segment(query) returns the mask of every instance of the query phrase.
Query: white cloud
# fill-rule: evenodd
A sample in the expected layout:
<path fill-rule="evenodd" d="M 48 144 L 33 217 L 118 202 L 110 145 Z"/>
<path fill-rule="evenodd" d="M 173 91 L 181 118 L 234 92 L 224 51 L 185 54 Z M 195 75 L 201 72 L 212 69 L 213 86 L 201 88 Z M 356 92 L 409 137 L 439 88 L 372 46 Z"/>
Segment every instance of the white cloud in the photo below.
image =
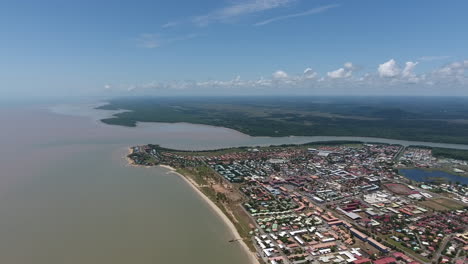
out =
<path fill-rule="evenodd" d="M 109 84 L 105 84 L 104 87 L 104 89 L 108 90 L 112 88 L 113 87 Z"/>
<path fill-rule="evenodd" d="M 351 77 L 353 72 L 355 69 L 354 65 L 350 62 L 346 62 L 343 68 L 340 68 L 334 71 L 328 72 L 327 71 L 327 76 L 332 79 L 336 79 L 347 78 Z"/>
<path fill-rule="evenodd" d="M 213 11 L 205 15 L 197 16 L 192 19 L 192 22 L 198 25 L 202 26 L 207 25 L 214 22 L 224 22 L 230 19 L 246 15 L 264 11 L 281 7 L 286 6 L 291 3 L 297 0 L 247 0 L 245 1 L 236 3 Z"/>
<path fill-rule="evenodd" d="M 347 62 L 344 64 L 344 68 L 351 70 L 354 70 L 355 68 L 355 67 L 351 62 Z"/>
<path fill-rule="evenodd" d="M 455 62 L 451 63 L 447 65 L 436 71 L 439 75 L 448 76 L 463 76 L 468 68 L 468 60 L 463 60 L 465 61 Z"/>
<path fill-rule="evenodd" d="M 328 72 L 327 71 L 327 76 L 333 79 L 336 79 L 348 77 L 350 76 L 348 72 L 343 68 L 340 68 L 334 71 Z"/>
<path fill-rule="evenodd" d="M 287 79 L 289 77 L 287 73 L 281 70 L 279 70 L 275 72 L 274 71 L 273 75 L 272 75 L 274 79 Z"/>
<path fill-rule="evenodd" d="M 318 76 L 318 73 L 314 71 L 310 68 L 306 68 L 303 73 L 303 77 L 306 79 L 312 79 Z"/>
<path fill-rule="evenodd" d="M 414 62 L 408 61 L 407 63 L 406 61 L 405 67 L 402 72 L 402 77 L 406 78 L 411 77 L 413 77 L 415 75 L 413 71 L 415 67 L 418 63 L 419 62 Z"/>
<path fill-rule="evenodd" d="M 199 93 L 214 94 L 250 94 L 256 92 L 260 94 L 283 94 L 293 93 L 314 94 L 318 93 L 325 94 L 402 94 L 416 95 L 420 94 L 431 95 L 443 94 L 447 95 L 454 94 L 468 95 L 468 79 L 467 75 L 468 65 L 468 60 L 453 62 L 431 72 L 417 74 L 413 71 L 419 62 L 407 61 L 404 67 L 399 67 L 395 60 L 391 60 L 379 65 L 379 72 L 370 72 L 364 73 L 360 76 L 354 76 L 357 67 L 353 63 L 347 62 L 340 68 L 334 71 L 327 72 L 325 76 L 321 76 L 310 68 L 296 74 L 289 74 L 282 70 L 275 71 L 269 78 L 243 79 L 237 76 L 229 80 L 183 81 L 157 81 L 139 85 L 112 87 L 112 90 L 130 91 L 135 94 L 150 94 L 151 91 L 170 94 L 180 92 L 195 94 Z"/>
<path fill-rule="evenodd" d="M 394 59 L 392 59 L 378 66 L 378 73 L 381 78 L 391 79 L 393 83 L 397 85 L 405 83 L 412 84 L 418 83 L 424 79 L 423 76 L 417 76 L 414 72 L 415 67 L 420 63 L 418 62 L 414 62 L 410 61 L 406 62 L 404 67 L 402 70 L 401 68 Z"/>
<path fill-rule="evenodd" d="M 422 76 L 418 77 L 414 72 L 415 67 L 420 63 L 418 62 L 414 62 L 410 61 L 406 62 L 404 67 L 402 70 L 401 68 L 394 59 L 392 59 L 378 66 L 378 73 L 381 78 L 385 78 L 390 79 L 396 84 L 409 83 L 418 83 L 423 79 Z"/>
<path fill-rule="evenodd" d="M 335 4 L 333 5 L 328 5 L 315 8 L 308 10 L 303 12 L 285 15 L 272 18 L 262 21 L 258 22 L 253 25 L 257 26 L 261 26 L 269 24 L 275 22 L 292 18 L 307 16 L 324 12 L 330 9 L 339 7 L 340 6 Z"/>
<path fill-rule="evenodd" d="M 400 74 L 401 70 L 396 63 L 397 62 L 393 59 L 390 60 L 378 66 L 378 72 L 380 76 L 381 77 L 388 77 L 390 78 L 398 76 Z"/>

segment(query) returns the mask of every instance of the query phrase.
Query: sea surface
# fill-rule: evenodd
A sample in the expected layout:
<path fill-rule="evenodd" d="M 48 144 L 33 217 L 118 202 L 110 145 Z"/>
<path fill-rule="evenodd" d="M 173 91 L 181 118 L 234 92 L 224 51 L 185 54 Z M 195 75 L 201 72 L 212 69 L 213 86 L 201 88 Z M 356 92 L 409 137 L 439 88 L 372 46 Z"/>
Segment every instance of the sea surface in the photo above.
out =
<path fill-rule="evenodd" d="M 153 128 L 131 129 L 106 126 L 80 112 L 75 112 L 76 116 L 54 113 L 44 109 L 22 109 L 14 108 L 0 111 L 0 217 L 0 263 L 25 264 L 148 264 L 164 263 L 179 264 L 193 263 L 198 264 L 220 263 L 237 264 L 249 263 L 247 255 L 238 244 L 227 242 L 233 237 L 223 222 L 180 177 L 162 168 L 137 168 L 128 166 L 124 158 L 130 145 L 143 143 L 167 141 L 176 144 L 190 144 L 189 137 L 194 142 L 199 142 L 207 132 L 206 128 L 192 129 L 182 126 L 157 126 Z"/>
<path fill-rule="evenodd" d="M 99 119 L 110 115 L 110 111 L 94 110 L 95 104 L 56 104 L 0 108 L 0 235 L 0 263 L 27 264 L 129 264 L 153 264 L 157 263 L 186 264 L 208 264 L 212 263 L 239 264 L 248 263 L 248 257 L 238 244 L 228 242 L 232 237 L 226 225 L 183 180 L 162 168 L 137 168 L 128 166 L 125 157 L 130 146 L 151 143 L 178 149 L 210 149 L 240 146 L 303 143 L 314 141 L 345 139 L 398 144 L 410 144 L 406 141 L 383 139 L 370 139 L 354 137 L 288 137 L 282 138 L 252 137 L 230 129 L 210 126 L 189 124 L 141 123 L 135 128 L 112 126 L 102 124 Z M 426 143 L 435 146 L 449 147 L 454 145 Z M 455 145 L 454 147 L 468 149 L 467 145 Z"/>
<path fill-rule="evenodd" d="M 441 171 L 432 170 L 414 169 L 400 169 L 399 172 L 408 179 L 413 180 L 419 182 L 450 182 L 454 183 L 458 182 L 462 184 L 468 184 L 468 177 L 464 177 L 459 175 L 449 173 Z"/>

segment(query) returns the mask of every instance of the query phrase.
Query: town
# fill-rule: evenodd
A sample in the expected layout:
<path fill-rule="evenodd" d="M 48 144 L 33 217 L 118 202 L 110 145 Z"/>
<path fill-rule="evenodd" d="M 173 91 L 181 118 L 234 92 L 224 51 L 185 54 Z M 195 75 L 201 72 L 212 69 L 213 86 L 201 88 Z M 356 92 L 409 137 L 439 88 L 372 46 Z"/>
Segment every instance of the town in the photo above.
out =
<path fill-rule="evenodd" d="M 399 168 L 455 168 L 455 172 L 462 173 L 467 165 L 466 161 L 432 157 L 431 149 L 380 144 L 324 144 L 311 145 L 246 148 L 191 152 L 166 149 L 156 145 L 134 146 L 129 157 L 134 164 L 148 166 L 167 165 L 175 168 L 186 177 L 190 177 L 204 187 L 204 192 L 238 224 L 239 228 L 245 230 L 245 239 L 264 263 L 280 264 L 293 263 L 352 263 L 357 264 L 370 263 L 379 264 L 402 263 L 467 263 L 468 241 L 467 184 L 450 182 L 418 182 L 399 175 Z"/>

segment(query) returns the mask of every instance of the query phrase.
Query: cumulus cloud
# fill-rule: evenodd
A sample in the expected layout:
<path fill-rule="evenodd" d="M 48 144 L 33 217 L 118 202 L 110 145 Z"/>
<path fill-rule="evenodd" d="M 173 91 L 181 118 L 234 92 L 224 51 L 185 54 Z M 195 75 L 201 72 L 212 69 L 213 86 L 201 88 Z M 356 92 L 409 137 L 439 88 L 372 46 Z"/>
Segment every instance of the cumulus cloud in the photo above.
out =
<path fill-rule="evenodd" d="M 344 64 L 344 68 L 351 71 L 355 69 L 355 67 L 351 62 L 347 62 L 345 63 Z"/>
<path fill-rule="evenodd" d="M 334 71 L 328 72 L 327 71 L 327 76 L 332 79 L 336 79 L 347 78 L 351 77 L 353 72 L 355 69 L 354 65 L 350 62 L 346 62 L 343 68 L 340 68 Z"/>
<path fill-rule="evenodd" d="M 436 73 L 437 73 L 444 76 L 461 76 L 465 75 L 465 70 L 467 70 L 468 68 L 468 60 L 463 60 L 465 61 L 455 62 L 451 63 L 443 67 L 436 71 Z"/>
<path fill-rule="evenodd" d="M 279 70 L 275 72 L 274 71 L 273 75 L 272 75 L 274 79 L 287 79 L 289 77 L 287 73 L 281 70 Z"/>
<path fill-rule="evenodd" d="M 422 94 L 449 94 L 454 93 L 468 95 L 468 80 L 467 76 L 468 60 L 453 62 L 433 71 L 420 74 L 416 74 L 414 70 L 419 63 L 411 61 L 406 62 L 401 68 L 396 61 L 392 59 L 378 66 L 378 71 L 364 73 L 360 76 L 353 76 L 357 68 L 353 63 L 347 62 L 339 69 L 328 72 L 322 77 L 311 68 L 307 68 L 303 71 L 296 74 L 287 73 L 283 70 L 274 71 L 269 78 L 242 79 L 239 75 L 229 80 L 183 81 L 156 81 L 138 85 L 124 86 L 121 91 L 127 91 L 133 94 L 148 93 L 155 90 L 159 94 L 165 92 L 169 94 L 175 91 L 197 94 L 197 93 L 218 94 L 228 93 L 233 94 L 248 94 L 256 91 L 260 94 L 274 94 L 299 92 L 305 94 L 344 94 L 348 93 L 361 94 L 409 94 L 413 95 Z M 112 91 L 116 90 L 118 86 L 113 86 Z"/>
<path fill-rule="evenodd" d="M 389 77 L 389 78 L 398 76 L 400 74 L 401 70 L 396 63 L 397 62 L 393 59 L 390 60 L 378 66 L 378 72 L 380 76 L 381 77 Z"/>
<path fill-rule="evenodd" d="M 333 79 L 336 79 L 350 77 L 350 72 L 347 72 L 344 68 L 340 68 L 334 71 L 328 72 L 327 71 L 327 76 Z"/>
<path fill-rule="evenodd" d="M 312 79 L 317 77 L 318 75 L 318 73 L 314 71 L 314 70 L 310 68 L 306 68 L 303 73 L 303 77 L 306 79 Z"/>
<path fill-rule="evenodd" d="M 402 77 L 406 78 L 415 76 L 415 73 L 414 75 L 413 71 L 415 67 L 418 63 L 419 62 L 414 62 L 408 61 L 407 63 L 406 61 L 405 67 L 402 72 Z"/>
<path fill-rule="evenodd" d="M 381 78 L 385 78 L 390 79 L 396 84 L 406 83 L 410 84 L 413 83 L 417 83 L 426 78 L 423 76 L 417 76 L 414 72 L 415 67 L 420 63 L 418 62 L 407 61 L 403 69 L 400 67 L 394 59 L 392 59 L 378 66 L 378 73 Z"/>

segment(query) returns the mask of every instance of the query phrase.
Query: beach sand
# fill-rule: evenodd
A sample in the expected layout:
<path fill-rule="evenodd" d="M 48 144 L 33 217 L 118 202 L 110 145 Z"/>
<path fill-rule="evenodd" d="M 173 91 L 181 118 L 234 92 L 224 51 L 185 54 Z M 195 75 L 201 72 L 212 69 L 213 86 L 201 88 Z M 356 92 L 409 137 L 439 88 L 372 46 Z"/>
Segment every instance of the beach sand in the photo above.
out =
<path fill-rule="evenodd" d="M 216 204 L 203 194 L 198 188 L 198 184 L 192 180 L 179 173 L 172 167 L 165 165 L 158 165 L 164 168 L 170 170 L 170 173 L 176 174 L 182 178 L 186 183 L 190 185 L 193 190 L 208 204 L 211 208 L 223 221 L 228 227 L 230 231 L 234 236 L 233 239 L 238 239 L 238 241 L 242 247 L 248 254 L 250 258 L 252 264 L 261 264 L 256 257 L 255 253 L 251 252 L 250 250 L 239 234 L 235 226 L 231 221 Z"/>
<path fill-rule="evenodd" d="M 128 154 L 126 155 L 125 156 L 126 161 L 127 159 L 128 165 L 133 166 L 137 166 L 132 159 L 128 157 L 129 155 L 133 154 L 133 150 L 132 148 L 128 148 Z"/>
<path fill-rule="evenodd" d="M 224 222 L 234 236 L 233 239 L 237 240 L 237 241 L 248 255 L 251 261 L 249 262 L 252 264 L 261 264 L 257 258 L 255 253 L 250 250 L 239 234 L 235 226 L 231 221 L 216 204 L 203 194 L 203 192 L 199 190 L 198 184 L 191 179 L 177 172 L 175 168 L 167 165 L 157 165 L 160 167 L 167 169 L 171 173 L 178 175 L 180 177 L 196 192 Z M 133 153 L 132 148 L 128 148 L 128 154 L 126 157 L 127 161 L 130 166 L 141 167 L 133 162 L 134 161 L 127 156 L 131 154 Z M 148 167 L 149 166 L 143 166 Z"/>

